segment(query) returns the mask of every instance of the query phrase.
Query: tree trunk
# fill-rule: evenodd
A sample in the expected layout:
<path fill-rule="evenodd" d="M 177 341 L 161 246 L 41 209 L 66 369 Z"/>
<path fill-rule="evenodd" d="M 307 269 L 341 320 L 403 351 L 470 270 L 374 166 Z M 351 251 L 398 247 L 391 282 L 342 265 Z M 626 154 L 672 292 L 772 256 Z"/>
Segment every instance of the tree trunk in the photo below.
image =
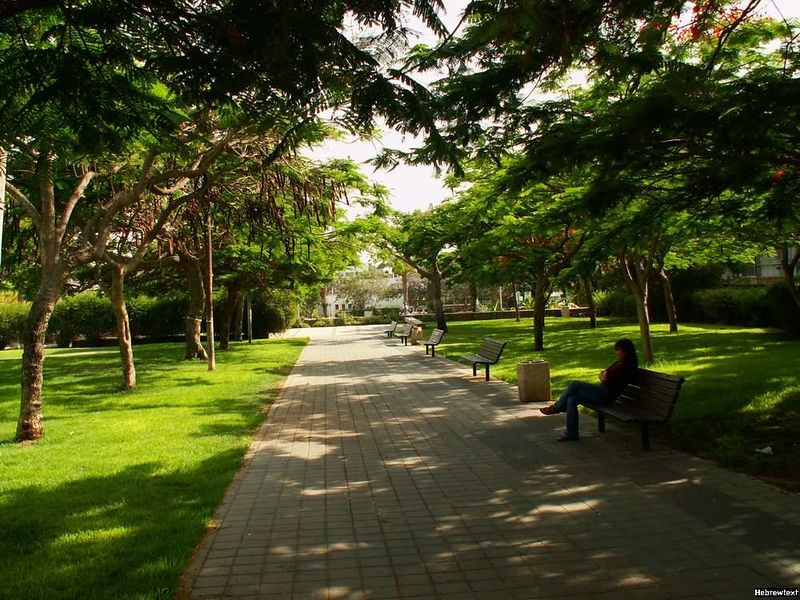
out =
<path fill-rule="evenodd" d="M 249 294 L 246 303 L 247 323 L 247 327 L 248 343 L 252 343 L 253 339 L 253 317 L 251 296 Z"/>
<path fill-rule="evenodd" d="M 778 248 L 778 254 L 780 261 L 783 277 L 788 286 L 791 296 L 799 312 L 800 310 L 800 289 L 798 289 L 795 279 L 794 272 L 800 260 L 800 246 L 796 246 L 794 254 L 790 260 L 788 246 L 783 246 Z"/>
<path fill-rule="evenodd" d="M 237 302 L 235 312 L 234 335 L 234 341 L 243 341 L 243 328 L 244 310 L 245 300 L 244 295 L 240 293 Z"/>
<path fill-rule="evenodd" d="M 201 327 L 205 305 L 205 295 L 201 268 L 198 259 L 183 253 L 180 263 L 186 275 L 190 293 L 190 301 L 186 318 L 185 341 L 186 347 L 185 356 L 186 360 L 195 359 L 207 360 L 208 356 L 201 342 Z"/>
<path fill-rule="evenodd" d="M 39 236 L 39 257 L 41 269 L 41 282 L 36 296 L 31 305 L 21 337 L 23 343 L 20 410 L 15 438 L 19 442 L 37 440 L 44 436 L 42 405 L 44 346 L 48 324 L 54 308 L 63 290 L 66 266 L 61 258 L 61 240 L 56 226 L 55 189 L 52 174 L 52 154 L 43 152 L 37 160 L 36 173 L 39 179 L 39 188 L 41 200 L 41 213 L 37 224 Z M 91 178 L 84 177 L 75 192 L 75 198 L 79 198 Z"/>
<path fill-rule="evenodd" d="M 435 261 L 429 275 L 429 280 L 430 300 L 433 306 L 434 313 L 436 317 L 437 328 L 447 332 L 447 326 L 441 294 L 442 292 L 442 278 L 438 263 Z"/>
<path fill-rule="evenodd" d="M 544 350 L 543 339 L 545 320 L 545 307 L 547 294 L 549 285 L 549 281 L 544 274 L 544 268 L 540 268 L 537 275 L 534 287 L 534 350 L 539 351 Z"/>
<path fill-rule="evenodd" d="M 587 298 L 587 304 L 589 309 L 590 329 L 596 329 L 596 305 L 594 299 L 592 282 L 590 277 L 586 275 L 581 276 Z"/>
<path fill-rule="evenodd" d="M 221 350 L 227 350 L 229 347 L 229 341 L 231 325 L 236 308 L 239 303 L 240 295 L 240 287 L 237 282 L 233 281 L 227 285 L 227 296 L 223 308 L 221 316 L 221 322 L 219 332 L 220 338 L 220 342 L 219 346 Z"/>
<path fill-rule="evenodd" d="M 57 301 L 61 294 L 63 285 L 63 271 L 59 265 L 43 269 L 43 279 L 36 297 L 31 306 L 21 338 L 23 344 L 20 411 L 15 439 L 19 442 L 37 440 L 44 436 L 44 428 L 42 411 L 43 363 L 45 358 L 44 351 L 45 337 L 49 321 Z"/>
<path fill-rule="evenodd" d="M 402 292 L 403 314 L 407 313 L 408 309 L 409 291 L 409 271 L 404 269 L 401 275 Z"/>
<path fill-rule="evenodd" d="M 674 298 L 672 291 L 670 279 L 668 271 L 663 267 L 659 269 L 659 276 L 661 280 L 664 298 L 665 300 L 665 306 L 669 324 L 669 329 L 670 333 L 678 333 L 677 311 Z"/>
<path fill-rule="evenodd" d="M 650 330 L 650 325 L 649 312 L 647 308 L 647 302 L 646 295 L 641 294 L 636 283 L 629 282 L 629 287 L 635 298 L 636 304 L 637 314 L 640 330 L 640 336 L 642 344 L 644 361 L 647 364 L 651 364 L 654 360 L 654 355 L 652 345 L 652 340 Z"/>
<path fill-rule="evenodd" d="M 470 303 L 470 309 L 473 313 L 477 312 L 478 292 L 477 285 L 474 283 L 469 283 Z"/>
<path fill-rule="evenodd" d="M 206 276 L 205 280 L 206 286 L 206 317 L 208 349 L 208 371 L 214 371 L 216 367 L 215 350 L 215 339 L 213 309 L 213 262 L 212 239 L 212 219 L 210 207 L 209 208 L 206 226 Z"/>
<path fill-rule="evenodd" d="M 642 344 L 644 363 L 651 364 L 654 360 L 650 327 L 650 320 L 648 306 L 648 296 L 649 292 L 647 270 L 629 259 L 626 254 L 619 258 L 622 270 L 627 284 L 635 300 L 638 320 L 640 329 L 640 336 Z"/>
<path fill-rule="evenodd" d="M 112 264 L 111 295 L 111 301 L 116 319 L 117 334 L 121 360 L 123 384 L 123 389 L 129 390 L 136 387 L 136 372 L 134 362 L 129 316 L 127 310 L 124 295 L 124 283 L 125 271 L 122 266 Z"/>
<path fill-rule="evenodd" d="M 322 317 L 327 319 L 329 316 L 327 301 L 327 289 L 324 285 L 320 289 L 320 300 L 322 308 Z"/>

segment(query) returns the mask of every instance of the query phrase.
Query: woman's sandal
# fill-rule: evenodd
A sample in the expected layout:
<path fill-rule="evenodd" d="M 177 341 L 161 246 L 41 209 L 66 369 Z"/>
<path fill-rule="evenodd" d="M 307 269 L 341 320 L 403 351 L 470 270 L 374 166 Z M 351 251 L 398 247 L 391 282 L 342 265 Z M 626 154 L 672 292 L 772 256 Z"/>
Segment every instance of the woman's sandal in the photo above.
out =
<path fill-rule="evenodd" d="M 560 442 L 573 441 L 578 441 L 578 437 L 571 437 L 565 434 L 556 439 Z"/>
<path fill-rule="evenodd" d="M 558 412 L 555 407 L 555 405 L 548 405 L 550 406 L 546 406 L 539 409 L 542 414 L 547 415 L 552 415 L 557 413 Z"/>

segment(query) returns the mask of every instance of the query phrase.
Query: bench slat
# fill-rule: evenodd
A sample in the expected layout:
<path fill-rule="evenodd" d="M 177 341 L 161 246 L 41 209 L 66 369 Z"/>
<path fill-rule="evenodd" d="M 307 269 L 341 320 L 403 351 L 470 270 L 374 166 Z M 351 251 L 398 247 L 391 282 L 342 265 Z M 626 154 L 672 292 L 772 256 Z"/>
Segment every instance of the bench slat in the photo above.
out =
<path fill-rule="evenodd" d="M 677 384 L 681 384 L 685 380 L 681 377 L 667 374 L 646 369 L 639 368 L 639 377 L 648 378 L 658 379 L 666 381 L 671 381 Z"/>
<path fill-rule="evenodd" d="M 490 338 L 484 338 L 479 349 L 475 354 L 461 355 L 462 358 L 470 362 L 473 367 L 473 375 L 476 375 L 476 368 L 479 363 L 485 365 L 486 375 L 486 380 L 489 381 L 489 366 L 497 363 L 507 342 Z"/>
<path fill-rule="evenodd" d="M 593 410 L 604 413 L 626 422 L 636 422 L 659 423 L 664 422 L 663 418 L 652 414 L 647 411 L 627 410 L 621 407 L 612 406 L 608 407 L 600 406 L 588 406 Z"/>
<path fill-rule="evenodd" d="M 680 387 L 679 383 L 665 382 L 661 380 L 653 380 L 643 379 L 630 384 L 633 387 L 637 387 L 668 394 L 674 394 Z"/>
<path fill-rule="evenodd" d="M 411 335 L 412 325 L 408 324 L 398 324 L 393 336 L 399 338 L 403 341 L 403 345 L 407 345 L 408 339 Z"/>
<path fill-rule="evenodd" d="M 431 350 L 431 356 L 435 356 L 435 348 L 441 341 L 445 332 L 441 329 L 437 329 L 439 328 L 433 330 L 430 337 L 427 341 L 423 342 L 425 346 L 426 356 L 428 353 L 429 346 Z"/>
<path fill-rule="evenodd" d="M 664 394 L 657 392 L 651 394 L 645 389 L 625 389 L 617 400 L 619 403 L 628 403 L 634 405 L 640 404 L 655 405 L 655 406 L 672 403 L 677 394 L 677 390 L 671 394 Z"/>
<path fill-rule="evenodd" d="M 498 361 L 506 343 L 501 341 L 490 338 L 485 338 L 476 354 L 492 362 L 493 363 Z"/>
<path fill-rule="evenodd" d="M 425 343 L 431 345 L 435 345 L 440 343 L 444 335 L 444 331 L 440 329 L 434 329 L 429 338 Z"/>

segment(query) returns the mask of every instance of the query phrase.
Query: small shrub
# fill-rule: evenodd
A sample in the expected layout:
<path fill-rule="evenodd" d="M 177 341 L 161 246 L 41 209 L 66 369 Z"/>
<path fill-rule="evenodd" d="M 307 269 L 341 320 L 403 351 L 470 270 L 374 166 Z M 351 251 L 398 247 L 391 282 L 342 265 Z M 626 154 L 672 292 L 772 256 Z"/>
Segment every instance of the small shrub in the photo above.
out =
<path fill-rule="evenodd" d="M 766 293 L 774 325 L 794 335 L 800 335 L 800 311 L 792 298 L 788 282 L 779 282 L 769 287 Z"/>
<path fill-rule="evenodd" d="M 159 338 L 171 335 L 179 335 L 185 331 L 185 317 L 187 313 L 189 301 L 188 297 L 184 295 L 169 295 L 155 298 L 147 296 L 141 296 L 128 300 L 127 305 L 133 337 L 144 337 Z"/>
<path fill-rule="evenodd" d="M 277 333 L 285 330 L 296 321 L 299 308 L 296 293 L 289 290 L 264 290 L 253 295 L 252 302 L 254 333 L 255 337 L 264 337 L 271 333 Z"/>
<path fill-rule="evenodd" d="M 597 310 L 605 314 L 616 317 L 627 318 L 637 318 L 636 302 L 631 293 L 619 290 L 610 290 L 612 291 L 598 292 L 595 293 L 595 301 Z"/>
<path fill-rule="evenodd" d="M 8 302 L 4 302 L 0 304 L 0 349 L 3 349 L 14 343 L 20 343 L 22 333 L 30 307 L 30 303 Z"/>
<path fill-rule="evenodd" d="M 287 329 L 288 325 L 285 314 L 277 308 L 272 306 L 260 306 L 257 312 L 254 306 L 254 334 L 258 337 L 266 336 L 271 333 L 276 333 L 281 332 Z"/>
<path fill-rule="evenodd" d="M 363 317 L 358 320 L 356 324 L 388 324 L 392 319 L 387 318 L 382 316 L 373 316 L 369 317 Z"/>
<path fill-rule="evenodd" d="M 93 343 L 105 336 L 112 335 L 116 328 L 116 319 L 109 299 L 93 291 L 89 291 L 61 299 L 56 306 L 50 321 L 49 331 L 55 336 L 59 346 L 65 347 L 82 336 Z"/>
<path fill-rule="evenodd" d="M 398 307 L 386 307 L 382 308 L 377 308 L 373 309 L 373 315 L 376 317 L 381 317 L 388 318 L 388 321 L 384 319 L 380 322 L 389 322 L 392 320 L 396 320 L 398 319 L 402 309 Z"/>
<path fill-rule="evenodd" d="M 334 320 L 331 318 L 319 318 L 312 322 L 310 327 L 329 327 L 334 325 Z"/>
<path fill-rule="evenodd" d="M 771 312 L 766 293 L 766 288 L 759 286 L 752 287 L 729 287 L 697 291 L 692 297 L 692 303 L 695 308 L 695 313 L 699 319 L 704 322 L 726 324 L 767 326 L 772 323 Z"/>

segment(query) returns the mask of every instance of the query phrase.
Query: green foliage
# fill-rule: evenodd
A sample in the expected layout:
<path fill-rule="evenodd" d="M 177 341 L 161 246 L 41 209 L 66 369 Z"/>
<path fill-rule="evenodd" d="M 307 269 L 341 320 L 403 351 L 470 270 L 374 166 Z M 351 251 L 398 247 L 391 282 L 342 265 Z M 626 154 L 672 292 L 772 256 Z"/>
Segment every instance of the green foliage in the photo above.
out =
<path fill-rule="evenodd" d="M 772 316 L 774 325 L 784 330 L 793 335 L 800 335 L 800 312 L 790 293 L 789 284 L 785 282 L 779 282 L 769 287 L 767 291 L 767 298 L 772 310 Z"/>
<path fill-rule="evenodd" d="M 97 343 L 102 337 L 112 337 L 116 335 L 116 321 L 109 299 L 95 292 L 86 292 L 73 296 L 64 298 L 57 304 L 50 323 L 49 334 L 57 340 L 59 346 L 66 347 L 78 339 L 83 339 L 90 343 Z M 172 336 L 184 334 L 185 328 L 185 317 L 189 302 L 185 294 L 171 294 L 160 297 L 138 296 L 126 302 L 133 338 L 163 339 Z M 297 312 L 297 303 L 295 295 L 287 291 L 273 291 L 256 294 L 253 299 L 254 334 L 259 339 L 269 334 L 283 331 L 294 323 Z M 215 319 L 222 305 L 222 290 L 215 293 Z M 5 304 L 0 303 L 0 320 L 5 313 Z"/>
<path fill-rule="evenodd" d="M 73 296 L 64 297 L 58 303 L 55 308 L 49 324 L 49 334 L 55 337 L 59 346 L 67 347 L 80 337 L 84 337 L 91 342 L 95 342 L 104 337 L 113 335 L 116 329 L 115 316 L 109 299 L 93 291 L 89 291 Z"/>
<path fill-rule="evenodd" d="M 684 269 L 674 269 L 669 273 L 673 296 L 676 305 L 679 320 L 697 322 L 698 318 L 694 316 L 694 308 L 692 302 L 693 294 L 701 290 L 717 288 L 722 286 L 724 266 L 717 264 L 702 266 L 696 266 Z M 666 320 L 664 305 L 663 290 L 661 285 L 651 286 L 651 315 L 660 317 L 661 320 Z"/>
<path fill-rule="evenodd" d="M 49 326 L 49 334 L 53 336 L 61 347 L 66 347 L 81 337 L 89 343 L 95 343 L 104 337 L 112 337 L 116 335 L 116 322 L 112 307 L 109 299 L 95 292 L 85 292 L 78 295 L 64 298 L 57 304 Z M 183 334 L 185 328 L 184 321 L 189 299 L 183 295 L 168 295 L 156 298 L 144 296 L 135 297 L 126 302 L 133 337 L 157 339 Z"/>
<path fill-rule="evenodd" d="M 309 322 L 310 327 L 330 327 L 334 326 L 334 318 L 319 318 L 313 320 Z"/>
<path fill-rule="evenodd" d="M 345 315 L 338 315 L 334 318 L 321 318 L 305 321 L 306 326 L 315 327 L 349 326 L 350 325 L 386 324 L 394 319 L 381 316 L 364 317 Z"/>
<path fill-rule="evenodd" d="M 373 315 L 376 317 L 381 317 L 385 319 L 380 322 L 387 322 L 393 320 L 397 320 L 400 314 L 402 309 L 398 307 L 386 307 L 382 308 L 377 308 L 373 309 Z M 389 318 L 389 321 L 386 321 L 385 318 Z"/>
<path fill-rule="evenodd" d="M 11 344 L 19 342 L 30 307 L 30 303 L 8 302 L 0 302 L 0 349 L 5 348 Z"/>
<path fill-rule="evenodd" d="M 185 317 L 187 313 L 189 301 L 185 294 L 173 294 L 158 297 L 138 296 L 127 301 L 127 308 L 133 337 L 147 337 L 157 339 L 183 333 L 185 329 Z"/>
<path fill-rule="evenodd" d="M 341 119 L 352 130 L 369 128 L 376 113 L 384 113 L 392 125 L 403 124 L 417 132 L 433 120 L 422 110 L 409 78 L 383 69 L 405 29 L 400 27 L 401 10 L 408 2 L 375 0 L 352 2 L 278 3 L 262 0 L 243 3 L 159 3 L 151 5 L 128 1 L 89 0 L 77 3 L 48 3 L 43 10 L 10 9 L 2 14 L 18 16 L 0 19 L 0 80 L 4 93 L 0 141 L 41 132 L 53 140 L 93 152 L 129 138 L 141 130 L 155 131 L 173 128 L 181 118 L 181 111 L 169 105 L 178 99 L 197 106 L 223 108 L 228 116 L 246 114 L 260 126 L 267 126 L 283 116 L 297 115 L 295 127 L 302 130 L 306 116 L 336 105 L 344 107 Z M 376 38 L 370 46 L 354 44 L 344 32 L 346 16 L 376 30 Z M 436 2 L 413 0 L 414 12 L 434 31 L 441 34 L 445 31 L 435 12 Z"/>
<path fill-rule="evenodd" d="M 257 309 L 254 305 L 253 311 L 254 319 L 254 336 L 258 337 L 262 337 L 272 333 L 282 332 L 290 326 L 290 322 L 287 320 L 287 316 L 281 308 L 272 306 L 260 305 Z"/>
<path fill-rule="evenodd" d="M 346 299 L 353 304 L 353 311 L 360 314 L 367 308 L 371 307 L 376 301 L 392 297 L 397 293 L 390 284 L 390 277 L 369 267 L 358 271 L 348 271 L 341 274 L 336 280 L 334 285 L 338 296 Z"/>
<path fill-rule="evenodd" d="M 701 322 L 737 325 L 754 325 L 767 326 L 772 323 L 771 310 L 767 296 L 767 289 L 759 285 L 750 287 L 728 287 L 698 291 L 691 297 L 695 312 L 694 317 Z"/>
<path fill-rule="evenodd" d="M 152 344 L 135 348 L 139 381 L 137 391 L 118 392 L 119 353 L 114 349 L 48 349 L 44 368 L 48 385 L 46 438 L 33 446 L 12 443 L 19 406 L 20 350 L 0 353 L 0 571 L 3 575 L 0 598 L 33 599 L 135 600 L 173 597 L 183 569 L 206 530 L 251 441 L 279 387 L 306 342 L 294 339 L 236 345 L 217 356 L 217 371 L 209 373 L 204 364 L 183 361 L 179 344 Z"/>
<path fill-rule="evenodd" d="M 256 294 L 252 298 L 254 337 L 265 337 L 269 334 L 281 332 L 292 326 L 298 313 L 298 302 L 296 294 L 287 290 L 264 290 Z"/>
<path fill-rule="evenodd" d="M 44 147 L 59 146 L 68 154 L 78 155 L 88 153 L 98 156 L 108 150 L 118 150 L 142 131 L 170 130 L 175 124 L 169 118 L 173 98 L 152 93 L 156 75 L 147 63 L 144 53 L 149 44 L 133 43 L 123 32 L 114 30 L 110 13 L 74 6 L 68 8 L 51 6 L 48 10 L 29 12 L 17 19 L 0 19 L 0 82 L 5 91 L 0 137 L 4 145 L 15 139 L 33 138 Z M 133 21 L 136 13 L 128 11 L 123 18 Z"/>
<path fill-rule="evenodd" d="M 623 318 L 637 318 L 636 304 L 634 298 L 630 292 L 619 290 L 612 290 L 608 291 L 599 291 L 594 293 L 595 304 L 598 311 L 605 315 Z"/>

